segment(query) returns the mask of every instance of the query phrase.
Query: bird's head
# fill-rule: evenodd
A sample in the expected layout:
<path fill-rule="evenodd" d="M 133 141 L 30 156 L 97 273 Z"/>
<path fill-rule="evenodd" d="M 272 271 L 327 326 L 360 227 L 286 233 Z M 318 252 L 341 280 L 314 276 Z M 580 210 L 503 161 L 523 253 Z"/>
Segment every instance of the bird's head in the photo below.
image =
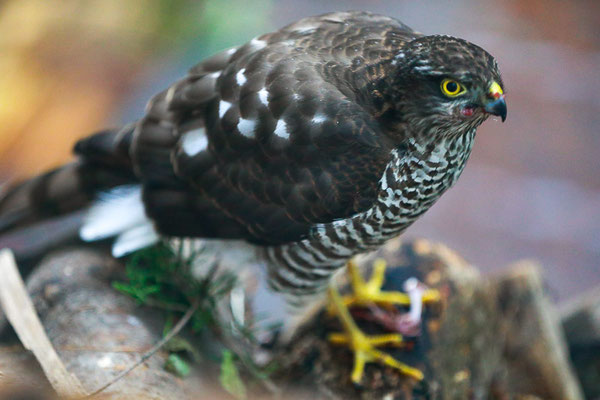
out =
<path fill-rule="evenodd" d="M 496 61 L 491 55 L 481 48 L 465 40 L 447 36 L 422 36 L 413 40 L 394 56 L 392 64 L 396 65 L 397 71 L 393 87 L 396 92 L 396 106 L 402 119 L 414 129 L 422 133 L 449 135 L 458 134 L 474 129 L 492 115 L 499 116 L 504 122 L 507 112 L 503 85 Z"/>

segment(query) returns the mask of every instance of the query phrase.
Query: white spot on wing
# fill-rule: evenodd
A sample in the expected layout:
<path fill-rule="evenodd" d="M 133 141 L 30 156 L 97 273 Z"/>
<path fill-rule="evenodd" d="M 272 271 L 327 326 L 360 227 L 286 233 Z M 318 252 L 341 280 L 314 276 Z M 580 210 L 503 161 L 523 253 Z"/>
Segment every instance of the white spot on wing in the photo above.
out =
<path fill-rule="evenodd" d="M 261 102 L 262 103 L 267 106 L 268 104 L 268 92 L 266 88 L 262 88 L 258 93 L 259 99 Z"/>
<path fill-rule="evenodd" d="M 287 125 L 283 119 L 279 119 L 277 123 L 274 133 L 276 135 L 284 139 L 288 139 L 289 137 L 289 133 L 287 130 Z"/>
<path fill-rule="evenodd" d="M 165 96 L 165 102 L 170 103 L 172 100 L 174 96 L 176 89 L 176 85 L 172 85 L 174 86 L 169 87 Z"/>
<path fill-rule="evenodd" d="M 220 70 L 215 72 L 211 72 L 213 73 L 208 74 L 208 76 L 214 79 L 217 79 L 221 74 Z"/>
<path fill-rule="evenodd" d="M 182 147 L 185 154 L 191 157 L 206 149 L 208 145 L 208 139 L 206 136 L 204 128 L 199 128 L 187 132 L 183 135 L 182 140 Z"/>
<path fill-rule="evenodd" d="M 317 114 L 313 117 L 312 122 L 312 123 L 317 124 L 324 122 L 326 119 L 327 118 L 323 115 L 321 114 Z"/>
<path fill-rule="evenodd" d="M 247 80 L 244 74 L 245 72 L 245 68 L 242 68 L 236 75 L 236 81 L 239 86 L 242 86 Z"/>
<path fill-rule="evenodd" d="M 221 100 L 219 104 L 219 117 L 222 118 L 229 109 L 230 108 L 232 104 L 226 101 L 222 100 Z"/>
<path fill-rule="evenodd" d="M 315 31 L 317 27 L 313 25 L 303 25 L 305 26 L 300 26 L 294 27 L 293 31 L 297 33 L 307 33 Z"/>
<path fill-rule="evenodd" d="M 244 136 L 250 138 L 254 138 L 255 136 L 254 131 L 256 124 L 255 120 L 251 120 L 240 118 L 240 119 L 237 126 L 238 131 Z"/>
<path fill-rule="evenodd" d="M 257 38 L 255 38 L 250 41 L 250 45 L 255 49 L 253 50 L 259 50 L 265 47 L 266 47 L 267 43 L 264 41 Z"/>
<path fill-rule="evenodd" d="M 345 12 L 336 12 L 326 16 L 325 20 L 328 21 L 332 22 L 341 23 L 345 22 L 345 18 L 348 18 L 349 13 Z"/>

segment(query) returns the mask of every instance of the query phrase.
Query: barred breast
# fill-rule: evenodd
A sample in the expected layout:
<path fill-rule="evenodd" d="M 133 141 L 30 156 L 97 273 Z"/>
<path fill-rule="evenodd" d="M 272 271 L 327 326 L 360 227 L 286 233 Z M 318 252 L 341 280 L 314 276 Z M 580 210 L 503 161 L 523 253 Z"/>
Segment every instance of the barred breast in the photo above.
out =
<path fill-rule="evenodd" d="M 310 237 L 299 242 L 264 249 L 273 288 L 277 290 L 293 291 L 298 294 L 311 293 L 319 290 L 328 280 L 333 273 L 355 254 L 375 249 L 388 240 L 400 234 L 435 203 L 445 191 L 454 184 L 462 172 L 471 151 L 476 130 L 471 130 L 465 134 L 446 140 L 424 145 L 410 140 L 406 147 L 393 149 L 390 154 L 390 160 L 379 182 L 379 194 L 374 206 L 349 218 L 336 220 L 330 223 L 317 225 L 313 228 Z"/>

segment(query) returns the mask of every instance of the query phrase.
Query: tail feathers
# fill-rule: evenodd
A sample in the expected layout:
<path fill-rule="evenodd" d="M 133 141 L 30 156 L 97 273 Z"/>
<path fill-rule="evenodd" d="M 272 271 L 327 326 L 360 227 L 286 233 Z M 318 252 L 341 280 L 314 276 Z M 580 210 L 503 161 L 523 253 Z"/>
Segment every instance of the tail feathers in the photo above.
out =
<path fill-rule="evenodd" d="M 129 125 L 119 130 L 107 130 L 99 132 L 78 141 L 74 148 L 74 152 L 88 162 L 120 169 L 123 170 L 132 170 L 131 160 L 129 153 L 135 125 Z"/>
<path fill-rule="evenodd" d="M 99 195 L 97 199 L 87 213 L 80 234 L 82 239 L 88 241 L 93 241 L 113 237 L 126 230 L 137 225 L 146 219 L 143 207 L 141 201 L 141 188 L 137 185 L 118 187 Z"/>
<path fill-rule="evenodd" d="M 119 131 L 106 131 L 93 135 L 77 144 L 76 151 L 82 158 L 78 161 L 61 167 L 19 184 L 8 190 L 4 195 L 0 195 L 0 234 L 15 228 L 31 224 L 37 221 L 74 211 L 88 205 L 96 196 L 99 192 L 117 186 L 136 182 L 136 178 L 133 172 L 130 161 L 125 150 L 129 144 L 132 133 L 132 128 L 126 128 Z"/>
<path fill-rule="evenodd" d="M 100 195 L 86 215 L 83 226 L 80 231 L 80 235 L 83 240 L 90 241 L 99 240 L 116 236 L 117 238 L 113 245 L 112 252 L 115 257 L 120 257 L 158 242 L 159 237 L 152 223 L 145 214 L 141 194 L 141 189 L 139 185 L 128 185 L 115 188 Z"/>
<path fill-rule="evenodd" d="M 146 247 L 158 241 L 159 237 L 152 224 L 145 214 L 139 185 L 128 152 L 130 147 L 133 130 L 131 126 L 117 131 L 103 131 L 80 141 L 75 147 L 75 152 L 80 156 L 80 160 L 49 172 L 22 183 L 9 190 L 4 196 L 0 196 L 0 233 L 54 216 L 71 212 L 91 205 L 84 220 L 80 233 L 81 238 L 87 241 L 99 240 L 111 237 L 117 237 L 112 250 L 115 256 L 122 256 L 141 248 Z"/>
<path fill-rule="evenodd" d="M 153 245 L 159 241 L 159 236 L 153 225 L 148 221 L 146 224 L 140 225 L 125 231 L 118 236 L 112 247 L 112 253 L 114 257 L 121 257 L 143 248 Z"/>

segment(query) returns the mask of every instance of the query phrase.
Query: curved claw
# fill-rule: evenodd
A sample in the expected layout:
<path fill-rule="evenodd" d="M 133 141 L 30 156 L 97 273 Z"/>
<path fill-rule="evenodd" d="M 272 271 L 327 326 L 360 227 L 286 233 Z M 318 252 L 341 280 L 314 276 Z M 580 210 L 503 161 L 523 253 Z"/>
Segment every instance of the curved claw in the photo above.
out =
<path fill-rule="evenodd" d="M 419 380 L 423 380 L 423 373 L 417 369 L 411 367 L 398 361 L 389 355 L 376 349 L 375 346 L 387 344 L 404 344 L 402 335 L 398 334 L 391 334 L 372 336 L 365 335 L 358 327 L 352 318 L 349 311 L 337 290 L 332 284 L 329 289 L 329 296 L 333 307 L 344 328 L 345 333 L 333 333 L 329 335 L 329 341 L 336 344 L 347 344 L 354 353 L 354 364 L 351 378 L 354 383 L 359 384 L 363 376 L 366 363 L 377 361 L 394 368 L 409 376 Z"/>
<path fill-rule="evenodd" d="M 388 354 L 378 350 L 374 347 L 384 345 L 405 345 L 402 334 L 395 333 L 382 335 L 367 336 L 358 328 L 349 311 L 348 307 L 352 305 L 373 306 L 391 306 L 396 305 L 411 306 L 411 311 L 403 316 L 410 316 L 413 324 L 420 324 L 422 304 L 426 304 L 440 301 L 440 294 L 438 290 L 428 289 L 417 281 L 408 280 L 407 293 L 381 291 L 385 277 L 386 264 L 384 259 L 377 259 L 374 264 L 372 275 L 368 281 L 364 280 L 355 262 L 351 260 L 347 263 L 348 272 L 353 293 L 342 298 L 332 283 L 329 289 L 330 304 L 328 309 L 330 313 L 337 315 L 344 328 L 344 333 L 333 333 L 329 335 L 328 340 L 335 344 L 347 345 L 354 353 L 354 364 L 352 374 L 352 381 L 357 384 L 361 381 L 366 363 L 371 362 L 378 362 L 396 369 L 417 380 L 421 380 L 425 377 L 421 371 L 400 362 Z M 398 321 L 392 321 L 396 323 L 396 333 L 401 331 L 397 326 Z M 385 327 L 385 321 L 381 321 Z"/>

